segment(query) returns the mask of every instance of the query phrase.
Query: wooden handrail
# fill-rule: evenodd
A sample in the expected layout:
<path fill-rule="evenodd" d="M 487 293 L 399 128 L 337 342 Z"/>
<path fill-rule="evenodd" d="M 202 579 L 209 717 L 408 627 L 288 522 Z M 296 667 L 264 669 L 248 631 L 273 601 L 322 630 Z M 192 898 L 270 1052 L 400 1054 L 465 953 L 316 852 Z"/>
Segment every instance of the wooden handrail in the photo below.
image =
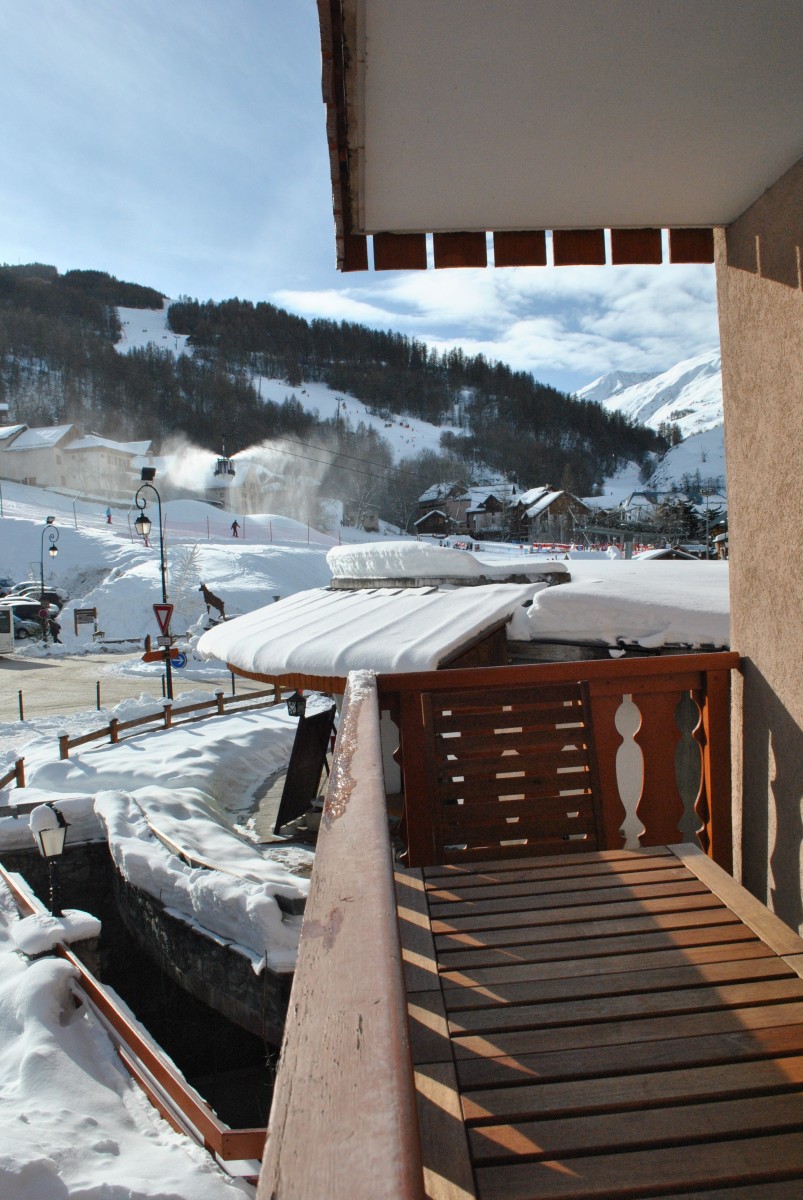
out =
<path fill-rule="evenodd" d="M 377 1200 L 422 1200 L 424 1191 L 404 984 L 393 885 L 393 865 L 388 833 L 375 681 L 367 672 L 350 677 L 318 840 L 315 866 L 306 910 L 272 1106 L 265 1156 L 257 1194 L 260 1200 Z M 359 1147 L 352 1152 L 354 1129 L 359 1130 Z"/>
<path fill-rule="evenodd" d="M 169 1060 L 130 1021 L 124 1010 L 67 945 L 60 943 L 55 947 L 55 953 L 70 963 L 77 974 L 75 990 L 80 998 L 90 1004 L 110 1034 L 124 1064 L 162 1114 L 174 1127 L 192 1136 L 223 1161 L 260 1159 L 265 1141 L 266 1129 L 232 1130 L 220 1120 L 194 1089 L 190 1088 Z M 19 886 L 12 876 L 0 864 L 0 879 L 10 891 L 19 910 L 27 915 L 42 911 L 43 905 Z"/>
<path fill-rule="evenodd" d="M 721 652 L 635 659 L 595 660 L 384 675 L 378 678 L 378 700 L 399 725 L 401 765 L 404 777 L 405 812 L 404 825 L 411 865 L 427 865 L 435 861 L 430 812 L 430 783 L 421 751 L 424 716 L 422 696 L 446 691 L 489 690 L 581 681 L 587 688 L 597 752 L 603 807 L 605 842 L 612 849 L 625 845 L 621 829 L 626 814 L 618 786 L 617 754 L 626 739 L 615 723 L 624 697 L 630 695 L 639 712 L 639 727 L 632 737 L 633 749 L 643 757 L 643 784 L 635 815 L 645 828 L 638 838 L 642 846 L 674 843 L 682 836 L 677 825 L 685 810 L 676 775 L 676 754 L 684 734 L 675 721 L 675 711 L 684 695 L 695 703 L 699 716 L 695 728 L 686 734 L 697 747 L 700 759 L 699 786 L 694 802 L 700 845 L 728 873 L 733 870 L 730 759 L 729 697 L 730 673 L 740 665 L 737 653 Z"/>
<path fill-rule="evenodd" d="M 217 692 L 214 700 L 176 707 L 169 703 L 164 704 L 162 712 L 122 721 L 112 717 L 109 724 L 98 730 L 73 738 L 65 734 L 59 735 L 59 748 L 60 760 L 68 759 L 70 750 L 93 741 L 108 738 L 113 743 L 118 742 L 120 734 L 129 730 L 159 723 L 162 728 L 171 728 L 176 722 L 176 718 L 191 713 L 202 713 L 206 716 L 216 716 L 232 710 L 242 712 L 267 706 L 267 697 L 271 697 L 270 704 L 276 704 L 276 688 L 239 696 L 226 697 L 222 692 Z M 265 704 L 252 702 L 265 699 Z"/>

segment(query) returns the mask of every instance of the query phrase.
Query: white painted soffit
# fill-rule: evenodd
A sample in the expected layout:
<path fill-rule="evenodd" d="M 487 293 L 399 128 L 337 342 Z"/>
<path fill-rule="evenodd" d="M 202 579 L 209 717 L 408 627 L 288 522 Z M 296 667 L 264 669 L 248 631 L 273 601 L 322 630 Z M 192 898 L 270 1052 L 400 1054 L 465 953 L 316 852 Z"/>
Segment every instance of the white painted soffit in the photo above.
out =
<path fill-rule="evenodd" d="M 803 148 L 803 8 L 801 0 L 356 0 L 320 0 L 342 10 L 346 49 L 345 131 L 349 149 L 352 232 L 462 231 L 710 226 L 730 223 L 799 158 Z"/>

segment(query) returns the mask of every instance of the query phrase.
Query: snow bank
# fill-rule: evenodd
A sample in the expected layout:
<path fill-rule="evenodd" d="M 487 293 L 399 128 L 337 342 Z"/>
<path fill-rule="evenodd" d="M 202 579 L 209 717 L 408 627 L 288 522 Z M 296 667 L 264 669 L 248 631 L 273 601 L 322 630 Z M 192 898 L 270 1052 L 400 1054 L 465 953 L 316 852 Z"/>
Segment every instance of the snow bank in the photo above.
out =
<path fill-rule="evenodd" d="M 79 910 L 64 910 L 62 918 L 58 918 L 46 912 L 36 913 L 20 920 L 12 927 L 11 933 L 14 942 L 23 953 L 32 956 L 51 951 L 60 942 L 68 943 L 98 937 L 101 931 L 101 922 L 95 917 Z"/>
<path fill-rule="evenodd" d="M 76 1006 L 71 991 L 76 972 L 67 961 L 48 957 L 31 962 L 18 952 L 12 933 L 21 923 L 9 892 L 0 884 L 0 1190 L 3 1200 L 170 1200 L 192 1196 L 194 1200 L 233 1200 L 253 1193 L 245 1184 L 228 1180 L 207 1153 L 176 1133 L 163 1121 L 125 1071 L 105 1031 L 89 1009 Z"/>
<path fill-rule="evenodd" d="M 201 928 L 251 952 L 256 967 L 266 964 L 275 970 L 290 970 L 294 967 L 300 929 L 300 919 L 286 916 L 278 906 L 275 894 L 289 894 L 288 878 L 280 869 L 265 862 L 265 879 L 260 883 L 222 871 L 188 866 L 168 850 L 155 836 L 142 810 L 131 795 L 117 791 L 101 793 L 96 799 L 96 808 L 105 826 L 111 853 L 117 869 L 128 882 L 157 899 L 167 908 L 183 916 Z M 300 893 L 306 881 L 296 880 L 295 893 Z M 180 797 L 186 802 L 192 798 Z"/>

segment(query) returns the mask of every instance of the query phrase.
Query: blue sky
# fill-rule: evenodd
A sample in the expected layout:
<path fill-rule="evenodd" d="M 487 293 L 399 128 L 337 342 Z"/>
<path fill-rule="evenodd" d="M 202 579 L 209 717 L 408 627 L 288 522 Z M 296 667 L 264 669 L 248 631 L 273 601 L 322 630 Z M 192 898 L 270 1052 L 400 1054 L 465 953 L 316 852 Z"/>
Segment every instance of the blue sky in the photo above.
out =
<path fill-rule="evenodd" d="M 334 266 L 334 242 L 316 5 L 306 0 L 0 0 L 0 262 L 46 261 L 61 269 L 93 268 L 157 288 L 172 297 L 267 299 L 302 315 L 354 320 L 506 361 L 557 387 L 573 390 L 611 369 L 657 371 L 718 344 L 713 267 L 686 266 L 420 272 L 339 275 Z"/>

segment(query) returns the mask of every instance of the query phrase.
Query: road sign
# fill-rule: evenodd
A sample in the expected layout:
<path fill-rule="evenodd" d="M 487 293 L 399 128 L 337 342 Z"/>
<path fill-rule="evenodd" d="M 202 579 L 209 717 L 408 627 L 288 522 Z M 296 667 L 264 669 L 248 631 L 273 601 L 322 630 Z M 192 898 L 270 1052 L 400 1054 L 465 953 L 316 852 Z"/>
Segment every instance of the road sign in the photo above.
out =
<path fill-rule="evenodd" d="M 156 619 L 162 634 L 167 634 L 174 607 L 171 603 L 154 603 L 153 608 Z"/>
<path fill-rule="evenodd" d="M 173 645 L 176 640 L 175 636 L 167 635 L 162 635 L 156 638 L 157 644 L 161 647 L 167 647 Z"/>
<path fill-rule="evenodd" d="M 153 650 L 144 652 L 140 660 L 147 663 L 158 662 L 165 663 L 166 647 L 165 649 Z M 171 665 L 179 668 L 185 666 L 187 661 L 186 655 L 175 649 L 170 650 Z"/>

